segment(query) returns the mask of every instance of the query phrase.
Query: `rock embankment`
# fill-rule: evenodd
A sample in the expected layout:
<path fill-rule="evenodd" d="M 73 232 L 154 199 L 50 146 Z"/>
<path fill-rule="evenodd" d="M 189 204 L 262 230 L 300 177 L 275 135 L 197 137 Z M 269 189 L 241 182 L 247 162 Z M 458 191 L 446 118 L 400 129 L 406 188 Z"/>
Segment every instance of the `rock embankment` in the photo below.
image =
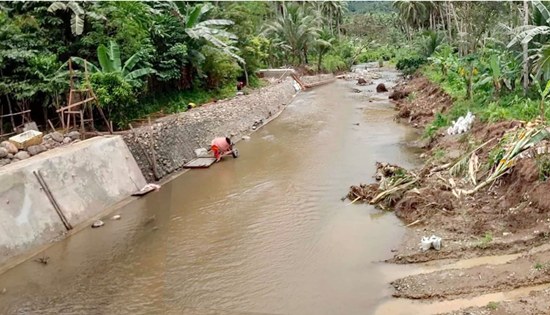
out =
<path fill-rule="evenodd" d="M 291 77 L 283 81 L 255 91 L 248 95 L 241 95 L 228 100 L 205 105 L 185 112 L 161 118 L 153 122 L 151 126 L 145 126 L 126 132 L 123 137 L 147 180 L 152 181 L 158 180 L 182 168 L 184 164 L 195 157 L 194 149 L 208 146 L 213 138 L 221 136 L 231 136 L 234 141 L 238 140 L 243 135 L 257 128 L 282 111 L 287 104 L 291 101 L 296 92 L 293 86 Z M 321 81 L 322 78 L 304 78 L 310 82 Z"/>
<path fill-rule="evenodd" d="M 78 131 L 72 131 L 65 134 L 57 131 L 46 135 L 43 138 L 42 143 L 30 146 L 24 149 L 18 149 L 14 144 L 9 141 L 4 141 L 0 143 L 0 167 L 26 159 L 51 149 L 79 141 L 81 136 Z"/>

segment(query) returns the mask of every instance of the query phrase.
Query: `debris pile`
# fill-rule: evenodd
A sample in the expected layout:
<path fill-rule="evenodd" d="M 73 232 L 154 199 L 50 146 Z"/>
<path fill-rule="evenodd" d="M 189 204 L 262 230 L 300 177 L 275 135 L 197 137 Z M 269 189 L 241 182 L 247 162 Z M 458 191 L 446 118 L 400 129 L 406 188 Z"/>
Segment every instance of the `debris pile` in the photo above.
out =
<path fill-rule="evenodd" d="M 504 176 L 511 173 L 518 160 L 530 150 L 535 154 L 548 151 L 546 144 L 550 137 L 550 131 L 536 124 L 532 124 L 525 127 L 508 130 L 500 140 L 494 137 L 468 151 L 454 161 L 443 165 L 428 165 L 419 171 L 418 175 L 399 166 L 386 163 L 376 163 L 375 183 L 367 185 L 351 186 L 347 198 L 353 202 L 361 201 L 376 205 L 385 210 L 394 209 L 397 216 L 409 223 L 424 220 L 437 213 L 444 215 L 452 214 L 455 209 L 465 202 L 470 203 L 473 197 L 466 197 L 473 195 L 482 189 L 500 184 L 496 181 Z"/>
<path fill-rule="evenodd" d="M 347 198 L 353 201 L 351 202 L 361 201 L 365 201 L 379 206 L 384 209 L 394 206 L 396 202 L 400 199 L 402 193 L 414 185 L 418 179 L 415 173 L 410 172 L 399 166 L 386 163 L 381 163 L 377 162 L 376 165 L 377 171 L 375 177 L 378 183 L 368 184 L 361 184 L 358 186 L 351 186 Z"/>
<path fill-rule="evenodd" d="M 474 121 L 475 117 L 469 110 L 467 114 L 468 115 L 459 117 L 456 122 L 452 120 L 452 126 L 450 126 L 447 130 L 447 134 L 449 135 L 453 135 L 460 134 L 464 133 L 470 129 Z"/>

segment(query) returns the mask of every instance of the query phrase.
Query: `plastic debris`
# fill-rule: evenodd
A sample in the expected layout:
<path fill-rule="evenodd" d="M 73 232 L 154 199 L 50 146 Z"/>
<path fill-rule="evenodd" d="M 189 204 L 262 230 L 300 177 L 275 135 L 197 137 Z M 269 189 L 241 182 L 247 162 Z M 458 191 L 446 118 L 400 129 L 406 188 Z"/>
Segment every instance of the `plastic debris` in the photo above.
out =
<path fill-rule="evenodd" d="M 293 83 L 292 83 L 295 90 L 297 92 L 301 90 L 301 88 L 299 84 L 299 83 L 294 80 L 293 79 Z"/>
<path fill-rule="evenodd" d="M 422 251 L 425 251 L 431 249 L 432 247 L 436 250 L 440 250 L 441 248 L 441 241 L 442 241 L 441 237 L 440 237 L 433 235 L 430 237 L 424 237 L 421 239 L 421 243 L 420 243 Z"/>
<path fill-rule="evenodd" d="M 149 183 L 145 185 L 142 189 L 143 190 L 152 189 L 156 191 L 158 191 L 159 190 L 161 186 L 157 184 Z"/>
<path fill-rule="evenodd" d="M 149 193 L 153 191 L 157 191 L 159 190 L 161 186 L 157 184 L 148 183 L 139 191 L 136 192 L 131 195 L 134 196 L 142 196 Z"/>
<path fill-rule="evenodd" d="M 466 116 L 462 116 L 458 118 L 456 122 L 452 120 L 452 126 L 447 129 L 447 134 L 450 135 L 460 134 L 464 133 L 470 129 L 472 125 L 475 118 L 475 114 L 474 116 L 471 112 L 468 112 Z"/>
<path fill-rule="evenodd" d="M 91 227 L 94 228 L 98 228 L 104 225 L 104 222 L 100 220 L 98 220 L 94 222 Z"/>
<path fill-rule="evenodd" d="M 206 148 L 200 148 L 195 150 L 195 153 L 197 157 L 204 157 L 208 155 L 208 152 Z"/>

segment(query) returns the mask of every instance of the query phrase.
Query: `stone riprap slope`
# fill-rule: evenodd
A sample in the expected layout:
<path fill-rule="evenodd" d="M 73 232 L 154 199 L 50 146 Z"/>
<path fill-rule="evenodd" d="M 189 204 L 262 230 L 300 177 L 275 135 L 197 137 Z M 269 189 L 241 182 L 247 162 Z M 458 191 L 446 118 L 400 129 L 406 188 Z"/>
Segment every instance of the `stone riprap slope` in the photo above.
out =
<path fill-rule="evenodd" d="M 155 181 L 152 164 L 153 156 L 156 161 L 156 171 L 159 179 L 182 168 L 184 164 L 195 157 L 194 150 L 203 147 L 208 147 L 212 139 L 216 137 L 233 135 L 234 142 L 282 111 L 296 93 L 293 87 L 291 78 L 287 78 L 283 81 L 254 91 L 248 95 L 237 96 L 228 100 L 220 101 L 156 120 L 151 126 L 144 126 L 128 132 L 123 137 L 147 180 Z"/>

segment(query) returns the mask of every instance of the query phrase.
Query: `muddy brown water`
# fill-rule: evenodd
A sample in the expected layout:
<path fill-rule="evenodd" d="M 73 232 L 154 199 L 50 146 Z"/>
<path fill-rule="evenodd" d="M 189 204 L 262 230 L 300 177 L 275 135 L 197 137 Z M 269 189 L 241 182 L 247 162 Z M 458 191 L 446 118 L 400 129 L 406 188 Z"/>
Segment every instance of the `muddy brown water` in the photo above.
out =
<path fill-rule="evenodd" d="M 365 314 L 370 314 L 391 293 L 381 260 L 391 257 L 391 249 L 397 246 L 404 234 L 404 225 L 391 213 L 385 213 L 366 205 L 345 206 L 349 201 L 340 201 L 352 184 L 373 181 L 375 161 L 385 161 L 411 167 L 418 164 L 413 154 L 403 145 L 416 136 L 407 128 L 392 121 L 394 112 L 385 95 L 373 93 L 375 86 L 357 87 L 353 81 L 339 81 L 298 95 L 281 116 L 252 135 L 251 140 L 238 143 L 239 159 L 229 157 L 208 169 L 189 171 L 166 184 L 157 192 L 135 201 L 112 213 L 121 215 L 123 219 L 117 221 L 105 218 L 106 225 L 97 229 L 88 228 L 54 245 L 36 257 L 49 256 L 47 266 L 30 260 L 0 275 L 0 304 L 0 314 Z M 397 73 L 383 71 L 383 81 L 390 85 Z M 360 88 L 363 93 L 353 93 L 351 88 Z M 369 96 L 380 97 L 369 102 Z"/>

